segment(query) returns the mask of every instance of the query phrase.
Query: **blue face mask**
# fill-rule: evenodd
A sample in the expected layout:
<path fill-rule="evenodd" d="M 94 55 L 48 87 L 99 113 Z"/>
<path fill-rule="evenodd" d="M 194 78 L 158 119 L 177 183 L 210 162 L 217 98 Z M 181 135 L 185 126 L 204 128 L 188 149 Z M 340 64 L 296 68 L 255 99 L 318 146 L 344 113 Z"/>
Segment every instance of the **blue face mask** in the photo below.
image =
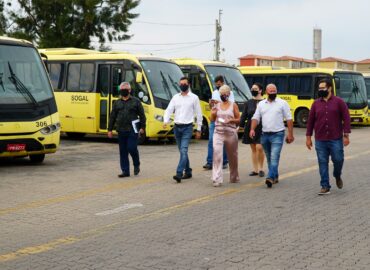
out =
<path fill-rule="evenodd" d="M 189 88 L 189 85 L 185 84 L 180 84 L 180 88 L 182 92 L 186 92 Z"/>

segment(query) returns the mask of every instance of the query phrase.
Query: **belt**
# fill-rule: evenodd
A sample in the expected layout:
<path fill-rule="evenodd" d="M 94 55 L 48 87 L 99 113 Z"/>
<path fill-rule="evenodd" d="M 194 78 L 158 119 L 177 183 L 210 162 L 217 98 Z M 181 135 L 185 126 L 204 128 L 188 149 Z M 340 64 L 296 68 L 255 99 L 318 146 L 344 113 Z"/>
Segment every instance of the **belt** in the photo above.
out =
<path fill-rule="evenodd" d="M 183 124 L 179 124 L 175 123 L 175 126 L 178 127 L 185 127 L 190 126 L 194 123 Z"/>
<path fill-rule="evenodd" d="M 286 131 L 284 130 L 280 130 L 282 131 L 272 132 L 265 132 L 263 131 L 262 133 L 267 135 L 271 135 L 275 134 Z"/>

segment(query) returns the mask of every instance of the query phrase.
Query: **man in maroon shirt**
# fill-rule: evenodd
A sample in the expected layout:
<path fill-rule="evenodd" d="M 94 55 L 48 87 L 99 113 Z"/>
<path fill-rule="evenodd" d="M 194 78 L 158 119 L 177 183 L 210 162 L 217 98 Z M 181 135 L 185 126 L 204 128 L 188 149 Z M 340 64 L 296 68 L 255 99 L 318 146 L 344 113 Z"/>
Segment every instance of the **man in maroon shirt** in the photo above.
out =
<path fill-rule="evenodd" d="M 318 94 L 319 98 L 315 100 L 311 108 L 307 125 L 306 140 L 306 146 L 310 151 L 312 147 L 312 142 L 311 137 L 315 129 L 315 147 L 317 155 L 321 180 L 321 191 L 317 194 L 322 195 L 330 194 L 330 187 L 328 165 L 330 155 L 334 166 L 333 174 L 336 180 L 336 185 L 340 190 L 343 186 L 343 182 L 341 176 L 344 159 L 344 153 L 343 146 L 349 145 L 350 121 L 350 115 L 346 104 L 342 99 L 333 95 L 333 87 L 331 79 L 324 79 L 319 82 Z"/>

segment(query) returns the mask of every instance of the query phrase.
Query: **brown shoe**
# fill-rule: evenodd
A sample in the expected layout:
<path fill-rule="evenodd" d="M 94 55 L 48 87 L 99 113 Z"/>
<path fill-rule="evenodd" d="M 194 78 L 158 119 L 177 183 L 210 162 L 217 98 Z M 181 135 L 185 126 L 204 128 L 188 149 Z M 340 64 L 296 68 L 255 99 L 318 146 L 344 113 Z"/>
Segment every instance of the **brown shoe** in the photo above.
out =
<path fill-rule="evenodd" d="M 279 183 L 279 179 L 277 178 L 276 177 L 273 181 L 273 184 L 275 184 Z"/>
<path fill-rule="evenodd" d="M 339 189 L 342 189 L 343 187 L 343 179 L 342 181 L 341 177 L 335 177 L 336 181 L 336 184 Z"/>
<path fill-rule="evenodd" d="M 270 188 L 271 188 L 274 182 L 274 180 L 270 178 L 266 178 L 265 183 L 269 189 Z"/>
<path fill-rule="evenodd" d="M 330 189 L 328 188 L 321 188 L 320 193 L 319 191 L 318 195 L 325 195 L 330 194 Z"/>

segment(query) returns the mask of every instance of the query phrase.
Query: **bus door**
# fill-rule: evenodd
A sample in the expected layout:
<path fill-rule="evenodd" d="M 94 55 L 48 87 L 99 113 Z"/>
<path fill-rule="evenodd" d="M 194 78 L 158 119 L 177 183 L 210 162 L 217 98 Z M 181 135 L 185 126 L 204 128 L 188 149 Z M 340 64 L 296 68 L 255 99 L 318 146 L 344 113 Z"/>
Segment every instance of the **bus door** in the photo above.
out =
<path fill-rule="evenodd" d="M 98 67 L 98 91 L 100 92 L 99 111 L 99 132 L 107 132 L 108 128 L 109 118 L 114 102 L 119 98 L 119 86 L 122 81 L 123 75 L 123 64 L 100 64 Z"/>

